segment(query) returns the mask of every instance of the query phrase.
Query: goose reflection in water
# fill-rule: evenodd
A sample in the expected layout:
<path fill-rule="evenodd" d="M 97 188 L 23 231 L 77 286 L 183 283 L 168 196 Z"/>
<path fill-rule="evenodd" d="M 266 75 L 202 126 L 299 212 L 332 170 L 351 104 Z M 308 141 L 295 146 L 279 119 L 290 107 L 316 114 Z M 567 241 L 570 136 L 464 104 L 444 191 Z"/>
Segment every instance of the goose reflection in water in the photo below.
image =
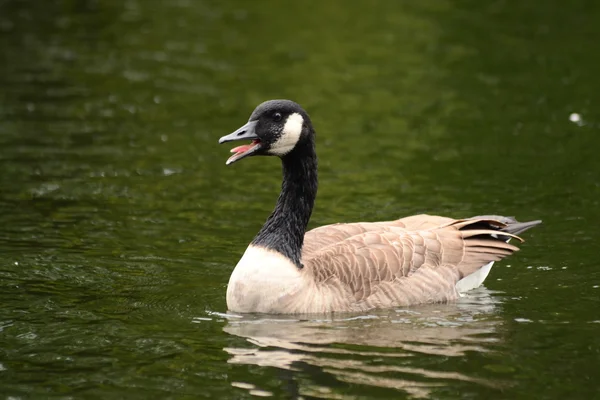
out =
<path fill-rule="evenodd" d="M 413 308 L 377 312 L 362 316 L 308 317 L 229 316 L 224 332 L 244 338 L 257 347 L 228 347 L 224 349 L 230 356 L 229 363 L 274 367 L 310 376 L 312 383 L 307 385 L 304 378 L 301 385 L 292 375 L 288 375 L 295 383 L 298 395 L 322 397 L 344 398 L 330 387 L 324 386 L 322 382 L 336 381 L 405 391 L 411 398 L 427 398 L 436 387 L 443 387 L 448 380 L 457 380 L 498 388 L 499 383 L 458 373 L 431 369 L 430 364 L 438 365 L 448 359 L 463 356 L 468 352 L 488 352 L 491 345 L 499 340 L 496 330 L 502 321 L 496 311 L 500 300 L 488 290 L 482 287 L 453 303 L 421 306 Z"/>

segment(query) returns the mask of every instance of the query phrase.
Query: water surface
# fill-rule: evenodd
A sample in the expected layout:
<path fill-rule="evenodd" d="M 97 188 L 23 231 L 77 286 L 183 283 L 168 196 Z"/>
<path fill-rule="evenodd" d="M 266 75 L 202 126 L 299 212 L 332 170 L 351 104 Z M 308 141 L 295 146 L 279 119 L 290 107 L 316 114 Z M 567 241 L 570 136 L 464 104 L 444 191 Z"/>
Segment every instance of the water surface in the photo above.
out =
<path fill-rule="evenodd" d="M 544 8 L 521 2 L 430 1 L 421 3 L 380 0 L 361 5 L 344 2 L 148 1 L 0 1 L 0 215 L 0 396 L 7 398 L 254 398 L 490 398 L 594 398 L 600 389 L 600 268 L 597 261 L 600 212 L 600 150 L 599 6 L 592 1 L 546 2 Z M 216 139 L 243 124 L 256 104 L 270 98 L 292 98 L 307 108 L 316 126 L 321 186 L 310 227 L 342 221 L 381 220 L 424 212 L 458 217 L 495 213 L 545 221 L 527 234 L 521 251 L 494 268 L 484 287 L 455 303 L 372 312 L 368 314 L 312 317 L 238 316 L 226 313 L 225 288 L 231 270 L 274 204 L 281 183 L 277 159 L 256 158 L 225 168 L 228 148 L 216 145 Z"/>

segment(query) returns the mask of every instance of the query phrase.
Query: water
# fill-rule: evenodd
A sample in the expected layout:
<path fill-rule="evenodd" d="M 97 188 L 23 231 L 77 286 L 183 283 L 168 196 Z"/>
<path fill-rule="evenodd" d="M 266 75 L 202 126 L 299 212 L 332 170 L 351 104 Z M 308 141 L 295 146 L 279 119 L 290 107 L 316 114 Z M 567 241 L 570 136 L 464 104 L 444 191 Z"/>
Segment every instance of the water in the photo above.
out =
<path fill-rule="evenodd" d="M 90 0 L 45 2 L 0 0 L 0 224 L 0 397 L 5 398 L 253 398 L 392 398 L 587 399 L 600 396 L 600 270 L 597 259 L 600 182 L 600 150 L 599 6 L 592 1 L 547 1 L 542 9 L 528 2 L 429 1 L 425 3 L 378 1 L 363 4 L 343 2 L 94 1 Z M 243 124 L 256 104 L 268 98 L 292 98 L 307 108 L 317 129 L 321 185 L 311 227 L 341 221 L 378 220 L 424 212 L 460 217 L 492 212 L 545 222 L 527 234 L 521 252 L 495 267 L 485 287 L 453 304 L 380 311 L 363 315 L 311 318 L 227 315 L 224 290 L 232 267 L 273 206 L 281 181 L 277 159 L 250 159 L 225 168 L 228 148 L 215 144 L 218 138 Z"/>

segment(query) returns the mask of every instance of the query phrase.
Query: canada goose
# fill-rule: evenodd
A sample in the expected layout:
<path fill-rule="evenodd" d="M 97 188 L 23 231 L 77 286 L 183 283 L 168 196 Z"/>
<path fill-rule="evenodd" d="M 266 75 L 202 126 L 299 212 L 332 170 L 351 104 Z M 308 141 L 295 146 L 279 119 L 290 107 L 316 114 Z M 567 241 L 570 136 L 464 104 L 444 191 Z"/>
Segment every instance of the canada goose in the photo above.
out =
<path fill-rule="evenodd" d="M 486 277 L 493 263 L 517 251 L 517 247 L 507 242 L 511 237 L 523 242 L 517 235 L 542 221 L 520 223 L 510 217 L 484 216 L 458 220 L 438 216 L 420 215 L 384 222 L 365 222 L 328 225 L 306 232 L 317 192 L 317 159 L 315 151 L 315 132 L 308 114 L 301 106 L 291 100 L 272 100 L 260 104 L 252 113 L 247 123 L 232 133 L 220 138 L 219 143 L 249 139 L 252 143 L 235 147 L 226 163 L 228 165 L 250 156 L 262 155 L 280 157 L 283 169 L 282 189 L 273 212 L 248 247 L 230 277 L 226 297 L 228 309 L 235 312 L 284 313 L 313 313 L 357 311 L 455 300 L 463 292 L 479 286 Z"/>

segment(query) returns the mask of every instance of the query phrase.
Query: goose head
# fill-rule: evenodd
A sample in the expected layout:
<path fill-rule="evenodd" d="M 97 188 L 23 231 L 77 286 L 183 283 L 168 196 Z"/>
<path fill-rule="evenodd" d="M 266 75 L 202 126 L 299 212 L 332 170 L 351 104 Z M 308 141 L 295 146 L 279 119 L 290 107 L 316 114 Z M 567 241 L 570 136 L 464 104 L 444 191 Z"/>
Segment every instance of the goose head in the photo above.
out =
<path fill-rule="evenodd" d="M 226 166 L 247 157 L 260 155 L 284 157 L 292 153 L 303 145 L 313 143 L 314 130 L 307 114 L 298 103 L 288 100 L 270 100 L 259 105 L 252 113 L 247 123 L 232 133 L 219 139 L 219 143 L 246 140 L 251 140 L 250 144 L 241 145 L 231 149 L 232 156 L 226 162 Z"/>

